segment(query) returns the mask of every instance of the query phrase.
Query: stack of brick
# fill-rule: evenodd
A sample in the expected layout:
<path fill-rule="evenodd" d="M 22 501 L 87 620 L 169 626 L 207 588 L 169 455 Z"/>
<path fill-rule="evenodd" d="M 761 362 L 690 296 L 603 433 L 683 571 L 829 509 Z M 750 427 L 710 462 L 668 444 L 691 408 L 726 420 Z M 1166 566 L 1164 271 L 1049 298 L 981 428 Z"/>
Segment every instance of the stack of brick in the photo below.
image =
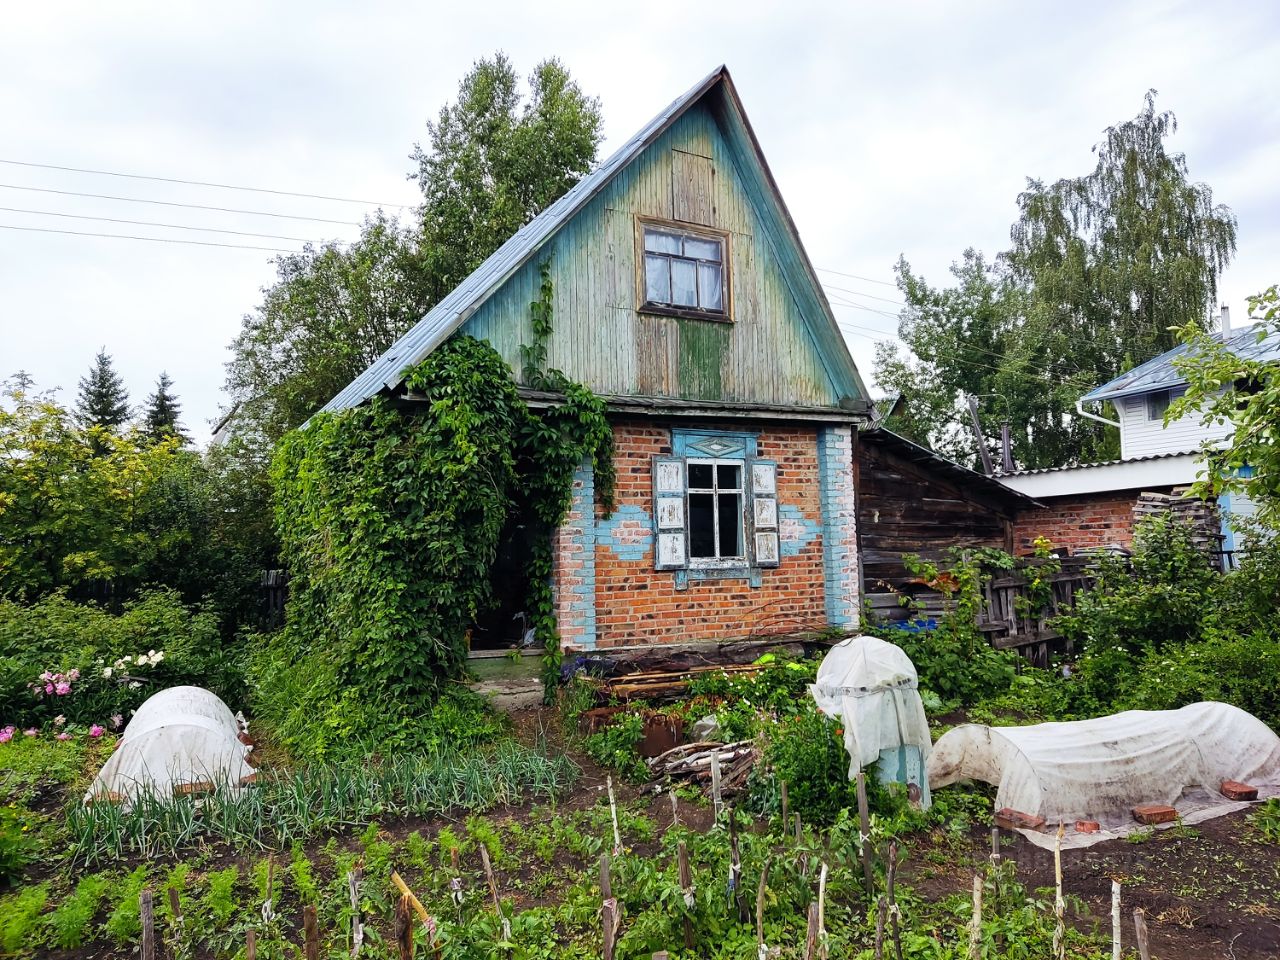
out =
<path fill-rule="evenodd" d="M 1139 495 L 1133 507 L 1133 517 L 1135 525 L 1142 519 L 1168 513 L 1175 521 L 1185 524 L 1190 528 L 1193 542 L 1198 548 L 1216 559 L 1222 549 L 1221 519 L 1215 504 L 1190 495 L 1187 487 L 1174 488 L 1170 493 L 1145 492 Z"/>

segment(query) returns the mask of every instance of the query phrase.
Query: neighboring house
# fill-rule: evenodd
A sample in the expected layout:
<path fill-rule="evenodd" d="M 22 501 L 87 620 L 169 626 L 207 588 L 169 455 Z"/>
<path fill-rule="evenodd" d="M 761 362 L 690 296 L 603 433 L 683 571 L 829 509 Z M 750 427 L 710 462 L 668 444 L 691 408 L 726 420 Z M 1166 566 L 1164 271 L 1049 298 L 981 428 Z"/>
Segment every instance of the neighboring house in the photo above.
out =
<path fill-rule="evenodd" d="M 549 264 L 553 321 L 547 363 L 605 398 L 614 432 L 618 506 L 608 519 L 595 506 L 593 469 L 584 462 L 574 479 L 572 509 L 556 538 L 554 583 L 559 628 L 566 647 L 585 649 L 658 642 L 723 639 L 857 625 L 859 608 L 852 458 L 853 435 L 869 414 L 868 396 L 727 73 L 722 66 L 661 112 L 621 149 L 518 232 L 324 408 L 331 411 L 354 407 L 379 394 L 406 396 L 401 374 L 456 332 L 489 341 L 520 378 L 520 346 L 531 341 L 530 303 L 539 297 L 540 270 Z M 558 397 L 521 388 L 532 407 L 555 405 Z"/>
<path fill-rule="evenodd" d="M 1228 439 L 1230 424 L 1201 425 L 1199 414 L 1189 414 L 1167 424 L 1164 416 L 1171 402 L 1185 392 L 1187 382 L 1172 362 L 1187 353 L 1188 347 L 1182 344 L 1087 393 L 1076 406 L 1081 414 L 1117 427 L 1120 431 L 1121 460 L 1063 468 L 1019 471 L 999 478 L 1009 487 L 1045 503 L 1045 509 L 1022 515 L 1017 528 L 1018 549 L 1025 552 L 1036 535 L 1045 535 L 1057 545 L 1072 552 L 1112 546 L 1126 548 L 1131 544 L 1135 519 L 1144 512 L 1139 500 L 1141 493 L 1181 494 L 1203 470 L 1202 447 Z M 1280 359 L 1280 336 L 1273 334 L 1259 343 L 1253 325 L 1232 331 L 1227 310 L 1223 308 L 1224 343 L 1235 355 L 1257 359 Z M 1248 497 L 1228 494 L 1219 499 L 1221 549 L 1230 555 L 1240 546 L 1232 518 L 1248 519 L 1256 512 Z M 1120 419 L 1111 420 L 1085 409 L 1087 404 L 1112 404 Z"/>

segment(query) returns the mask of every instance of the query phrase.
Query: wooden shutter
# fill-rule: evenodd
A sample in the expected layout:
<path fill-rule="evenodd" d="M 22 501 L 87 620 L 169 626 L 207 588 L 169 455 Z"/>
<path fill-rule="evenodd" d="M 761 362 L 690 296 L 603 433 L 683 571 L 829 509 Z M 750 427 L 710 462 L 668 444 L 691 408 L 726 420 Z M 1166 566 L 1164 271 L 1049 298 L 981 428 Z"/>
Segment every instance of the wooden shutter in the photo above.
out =
<path fill-rule="evenodd" d="M 753 533 L 755 565 L 761 567 L 775 567 L 779 565 L 780 552 L 776 484 L 777 467 L 775 462 L 766 460 L 753 460 L 749 462 L 751 474 L 751 517 Z"/>
<path fill-rule="evenodd" d="M 685 461 L 681 458 L 655 457 L 653 461 L 653 476 L 655 535 L 655 569 L 660 570 L 680 570 L 687 568 L 687 537 Z"/>

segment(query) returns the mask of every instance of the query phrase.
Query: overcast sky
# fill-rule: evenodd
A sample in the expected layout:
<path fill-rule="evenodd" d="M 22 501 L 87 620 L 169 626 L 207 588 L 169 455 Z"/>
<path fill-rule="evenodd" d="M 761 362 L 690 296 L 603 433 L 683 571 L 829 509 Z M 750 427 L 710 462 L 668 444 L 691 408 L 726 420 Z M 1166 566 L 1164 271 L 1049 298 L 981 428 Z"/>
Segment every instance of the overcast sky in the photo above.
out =
<path fill-rule="evenodd" d="M 216 4 L 7 2 L 0 39 L 0 158 L 412 205 L 418 200 L 407 155 L 474 60 L 503 48 L 525 74 L 541 58 L 557 55 L 604 110 L 606 155 L 716 64 L 727 63 L 812 260 L 824 272 L 832 297 L 862 306 L 835 306 L 859 366 L 870 379 L 873 341 L 896 328 L 892 267 L 900 253 L 934 282 L 970 244 L 990 254 L 1004 248 L 1026 176 L 1049 180 L 1086 173 L 1103 127 L 1136 114 L 1151 86 L 1180 122 L 1173 145 L 1239 218 L 1239 253 L 1220 290 L 1239 323 L 1248 296 L 1280 280 L 1280 9 L 1275 2 L 983 3 L 566 3 L 224 2 Z M 107 347 L 137 401 L 163 368 L 174 378 L 191 432 L 203 440 L 220 405 L 227 346 L 274 276 L 273 252 L 0 229 L 0 376 L 25 368 L 43 387 L 61 386 L 68 401 L 97 349 Z M 0 163 L 0 225 L 297 249 L 301 240 L 352 239 L 355 226 L 11 189 L 15 186 L 225 207 L 356 223 L 371 206 L 81 174 Z M 195 226 L 295 238 L 285 240 L 78 219 L 51 213 Z"/>

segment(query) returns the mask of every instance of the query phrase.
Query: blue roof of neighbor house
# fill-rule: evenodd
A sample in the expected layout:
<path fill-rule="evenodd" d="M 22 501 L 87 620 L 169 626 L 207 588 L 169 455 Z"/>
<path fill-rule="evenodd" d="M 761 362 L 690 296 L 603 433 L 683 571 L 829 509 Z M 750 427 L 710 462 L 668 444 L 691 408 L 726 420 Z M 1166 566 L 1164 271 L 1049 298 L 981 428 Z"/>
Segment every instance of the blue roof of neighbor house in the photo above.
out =
<path fill-rule="evenodd" d="M 1182 344 L 1130 370 L 1111 381 L 1091 391 L 1083 397 L 1082 401 L 1109 400 L 1167 389 L 1185 384 L 1187 379 L 1175 368 L 1173 361 L 1188 354 L 1188 344 Z M 1273 332 L 1259 340 L 1260 326 L 1251 325 L 1229 332 L 1224 341 L 1226 347 L 1239 358 L 1252 360 L 1280 360 L 1280 333 Z"/>

